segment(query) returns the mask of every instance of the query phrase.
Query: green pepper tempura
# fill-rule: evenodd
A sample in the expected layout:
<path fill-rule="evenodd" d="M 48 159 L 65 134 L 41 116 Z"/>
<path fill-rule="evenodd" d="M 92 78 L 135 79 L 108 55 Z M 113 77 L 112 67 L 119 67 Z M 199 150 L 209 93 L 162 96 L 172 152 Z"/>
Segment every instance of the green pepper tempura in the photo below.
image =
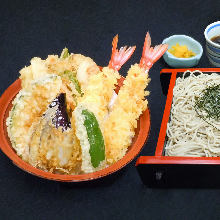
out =
<path fill-rule="evenodd" d="M 86 128 L 87 133 L 89 142 L 90 144 L 90 148 L 89 152 L 91 157 L 91 162 L 94 168 L 98 167 L 101 161 L 103 161 L 105 158 L 105 152 L 104 139 L 97 120 L 95 116 L 92 112 L 90 112 L 87 110 L 83 110 L 82 113 L 85 117 L 84 125 Z"/>

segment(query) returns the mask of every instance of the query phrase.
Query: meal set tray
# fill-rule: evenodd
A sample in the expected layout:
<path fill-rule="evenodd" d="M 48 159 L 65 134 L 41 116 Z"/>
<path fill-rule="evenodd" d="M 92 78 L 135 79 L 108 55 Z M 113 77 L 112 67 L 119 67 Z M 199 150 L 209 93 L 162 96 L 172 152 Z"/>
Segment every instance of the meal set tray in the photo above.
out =
<path fill-rule="evenodd" d="M 204 73 L 220 73 L 220 68 L 193 68 L 188 69 L 162 69 L 160 73 L 160 77 L 163 93 L 167 95 L 167 98 L 163 116 L 160 131 L 156 148 L 155 155 L 153 156 L 140 156 L 136 163 L 136 167 L 143 183 L 149 187 L 216 187 L 220 187 L 220 157 L 184 157 L 164 156 L 164 147 L 166 135 L 167 124 L 169 120 L 172 103 L 173 95 L 173 89 L 175 85 L 176 79 L 178 77 L 187 70 L 192 71 L 198 70 Z"/>

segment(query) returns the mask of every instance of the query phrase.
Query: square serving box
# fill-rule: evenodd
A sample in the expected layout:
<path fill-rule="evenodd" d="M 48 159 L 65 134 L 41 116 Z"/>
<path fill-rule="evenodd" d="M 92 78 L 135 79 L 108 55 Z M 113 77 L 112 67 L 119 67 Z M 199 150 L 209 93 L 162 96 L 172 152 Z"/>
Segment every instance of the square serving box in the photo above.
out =
<path fill-rule="evenodd" d="M 140 156 L 136 163 L 136 167 L 143 183 L 150 187 L 220 187 L 220 157 L 183 157 L 165 156 L 164 152 L 164 148 L 166 139 L 167 124 L 169 120 L 172 103 L 173 94 L 173 90 L 177 77 L 181 77 L 184 72 L 188 70 L 190 71 L 194 71 L 198 70 L 204 73 L 209 73 L 207 74 L 216 73 L 220 73 L 220 68 L 199 68 L 195 69 L 162 69 L 160 73 L 161 84 L 164 95 L 167 93 L 167 97 L 163 116 L 156 148 L 155 155 L 153 156 Z"/>

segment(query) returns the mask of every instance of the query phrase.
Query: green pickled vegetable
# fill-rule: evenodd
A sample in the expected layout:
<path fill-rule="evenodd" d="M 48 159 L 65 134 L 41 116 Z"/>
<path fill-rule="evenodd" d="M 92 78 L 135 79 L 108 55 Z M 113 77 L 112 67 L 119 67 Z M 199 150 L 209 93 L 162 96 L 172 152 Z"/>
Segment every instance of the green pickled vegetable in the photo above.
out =
<path fill-rule="evenodd" d="M 63 58 L 65 58 L 69 57 L 70 53 L 69 55 L 69 52 L 67 48 L 64 48 L 62 52 L 60 57 Z"/>
<path fill-rule="evenodd" d="M 101 161 L 103 161 L 105 158 L 105 150 L 104 139 L 97 120 L 95 116 L 92 112 L 90 112 L 87 110 L 83 110 L 82 113 L 85 117 L 84 126 L 86 127 L 90 148 L 89 152 L 91 157 L 91 162 L 94 168 L 98 167 Z"/>
<path fill-rule="evenodd" d="M 74 84 L 75 88 L 80 95 L 82 95 L 81 88 L 79 82 L 76 77 L 76 72 L 74 71 L 65 70 L 63 74 L 63 76 L 67 78 Z"/>

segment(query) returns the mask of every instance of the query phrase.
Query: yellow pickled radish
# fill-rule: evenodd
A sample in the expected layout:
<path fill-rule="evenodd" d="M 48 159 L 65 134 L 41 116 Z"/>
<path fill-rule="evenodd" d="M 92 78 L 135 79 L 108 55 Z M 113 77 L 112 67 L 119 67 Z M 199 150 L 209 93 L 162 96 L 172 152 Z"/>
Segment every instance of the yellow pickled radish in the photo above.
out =
<path fill-rule="evenodd" d="M 190 51 L 186 45 L 179 45 L 179 43 L 176 43 L 178 44 L 172 46 L 168 51 L 169 52 L 176 57 L 181 58 L 189 58 L 194 56 L 196 55 L 191 49 Z"/>

